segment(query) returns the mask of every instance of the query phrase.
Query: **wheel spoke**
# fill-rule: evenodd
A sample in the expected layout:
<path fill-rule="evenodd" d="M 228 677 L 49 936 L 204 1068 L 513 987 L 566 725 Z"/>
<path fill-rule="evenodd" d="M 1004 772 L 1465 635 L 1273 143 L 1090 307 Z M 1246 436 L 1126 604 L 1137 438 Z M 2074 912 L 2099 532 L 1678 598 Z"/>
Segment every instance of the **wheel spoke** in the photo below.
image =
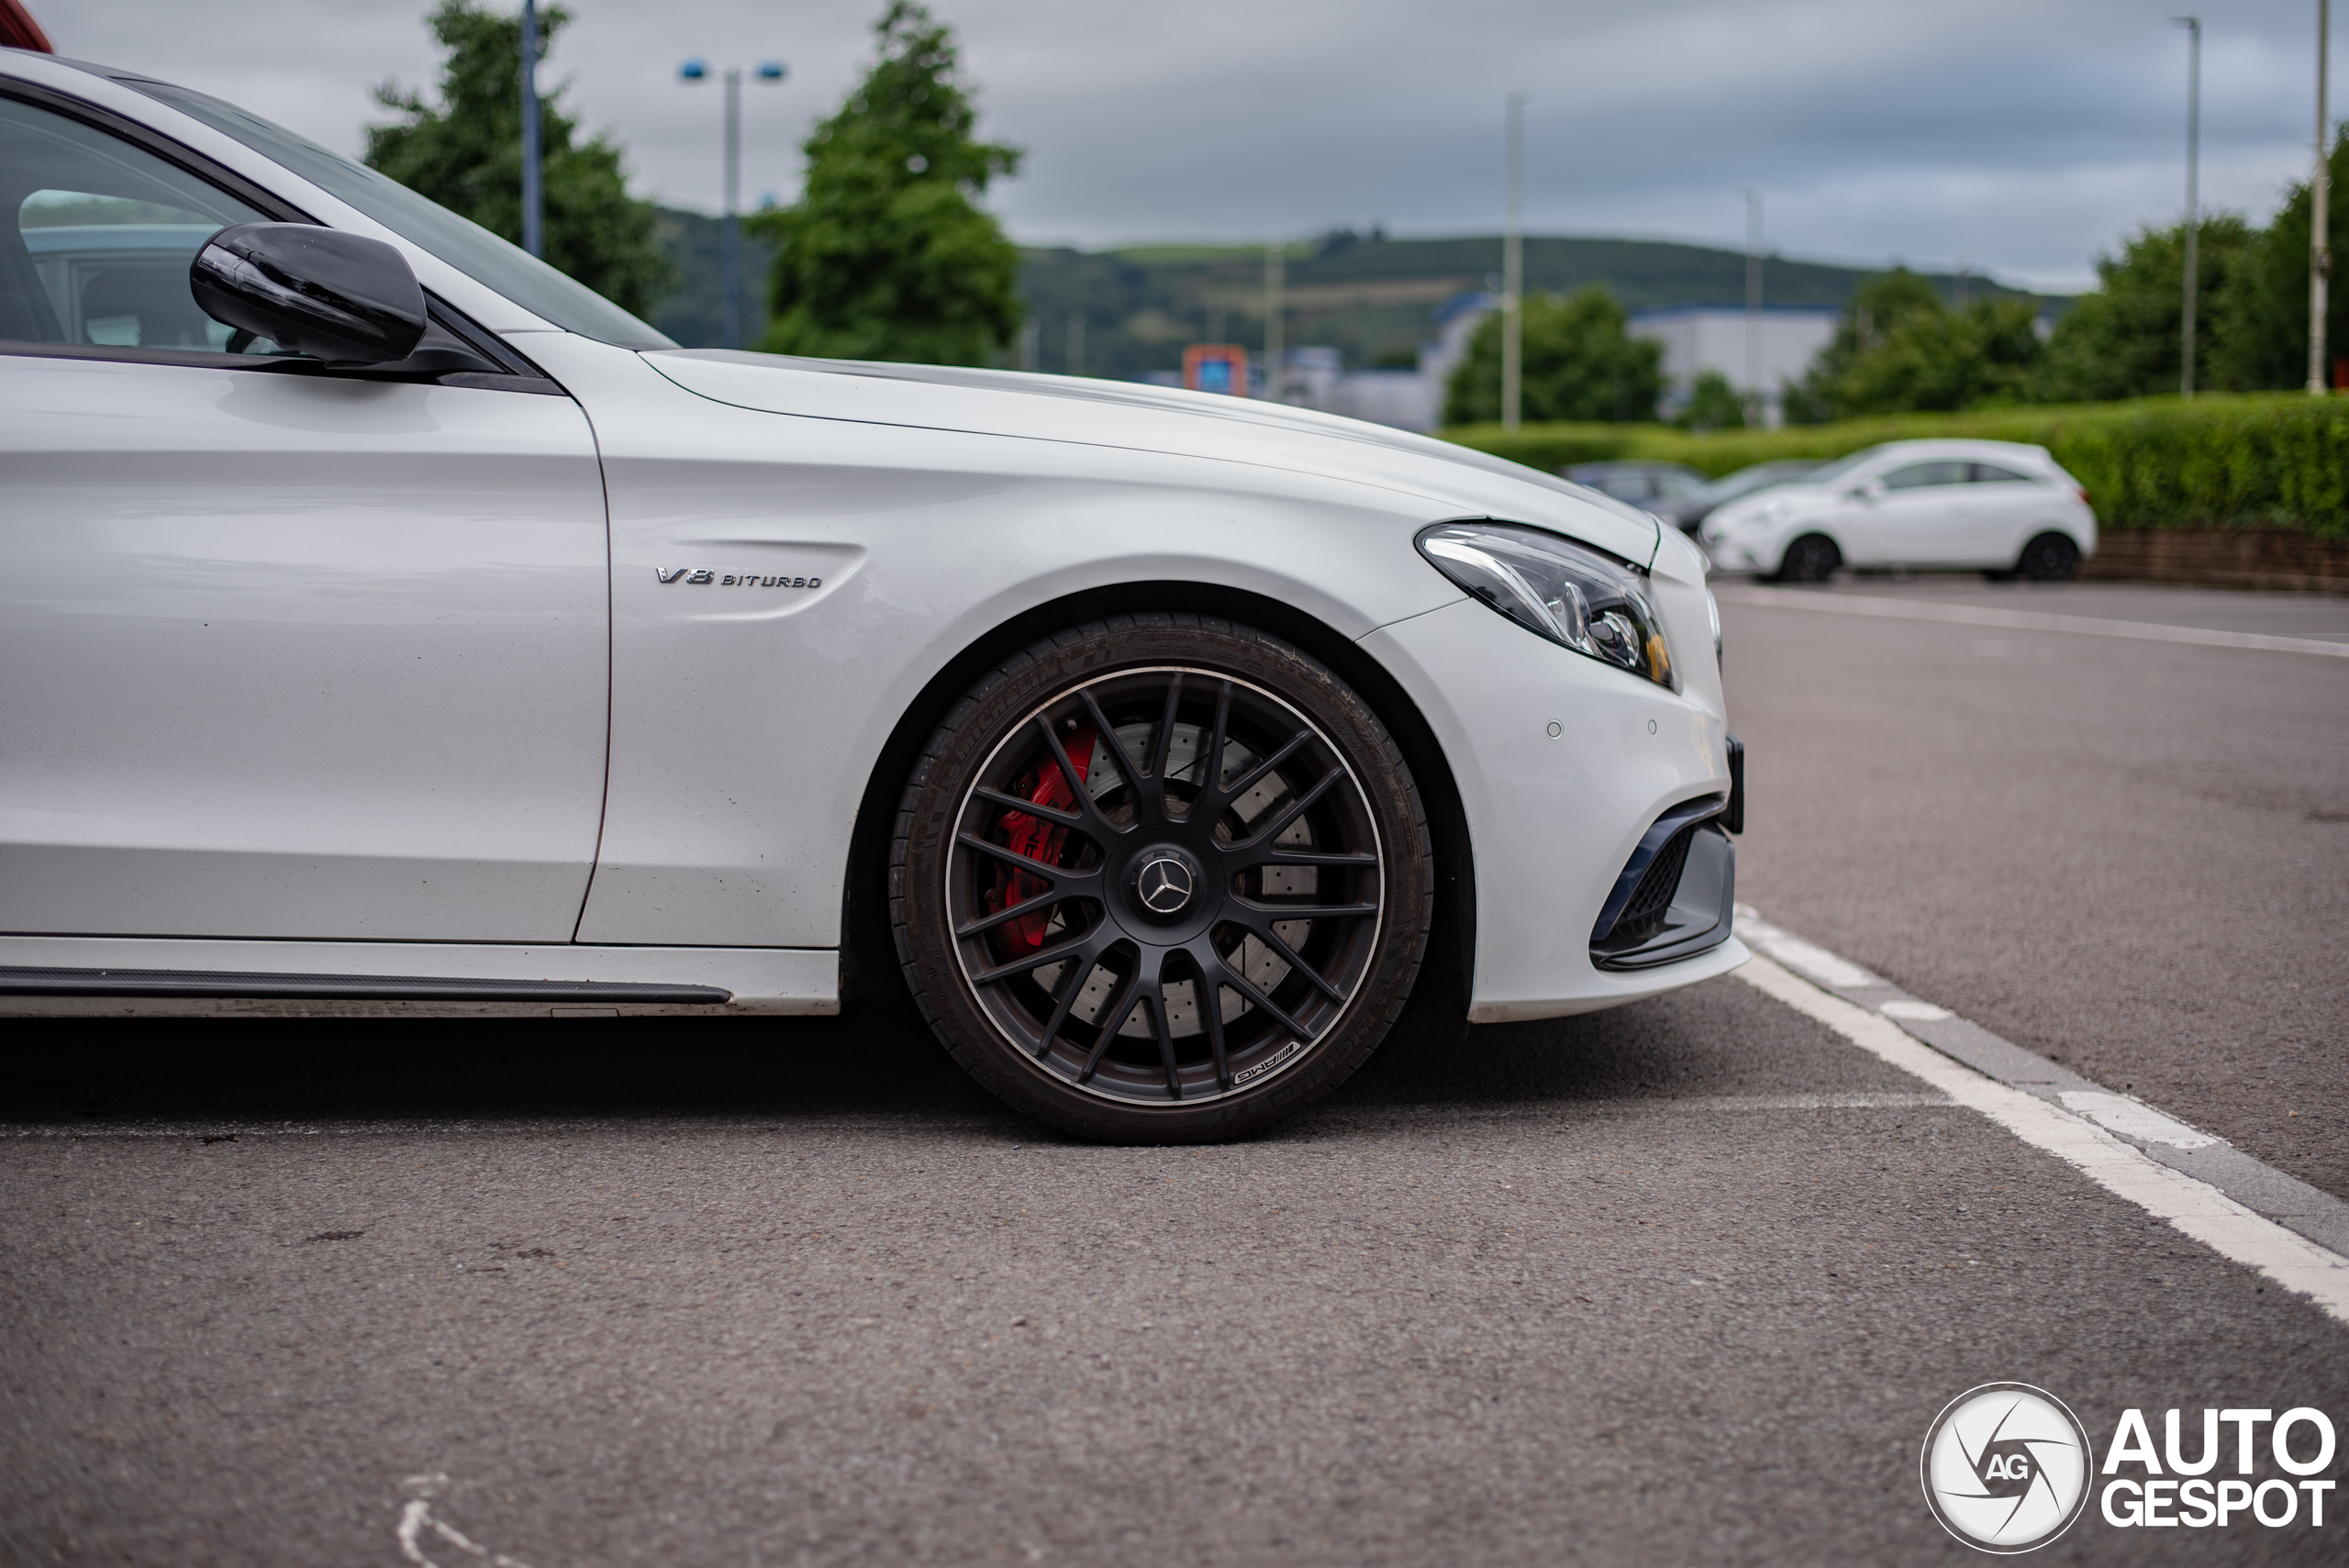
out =
<path fill-rule="evenodd" d="M 1265 865 L 1286 865 L 1306 867 L 1375 868 L 1381 862 L 1375 853 L 1322 851 L 1274 844 L 1264 844 L 1254 838 L 1226 851 L 1226 864 L 1233 870 Z"/>
<path fill-rule="evenodd" d="M 1238 847 L 1243 851 L 1261 845 L 1267 845 L 1325 794 L 1343 774 L 1343 767 L 1333 767 L 1283 810 L 1273 823 L 1252 835 Z"/>
<path fill-rule="evenodd" d="M 1171 1098 L 1179 1101 L 1182 1097 L 1182 1089 L 1164 996 L 1164 968 L 1163 959 L 1159 974 L 1150 981 L 1142 1003 L 1150 1011 Z"/>
<path fill-rule="evenodd" d="M 980 784 L 973 789 L 974 796 L 1009 807 L 1014 811 L 1068 827 L 1083 828 L 1088 826 L 1088 818 L 1083 815 L 1018 796 Z"/>
<path fill-rule="evenodd" d="M 1221 987 L 1214 976 L 1221 965 L 1208 939 L 1202 938 L 1195 945 L 1186 948 L 1195 973 L 1202 1022 L 1209 1040 L 1218 1089 L 1227 1091 L 1231 1087 L 1220 1004 Z M 1201 955 L 1201 948 L 1208 951 L 1204 960 Z"/>
<path fill-rule="evenodd" d="M 1220 778 L 1222 755 L 1226 742 L 1232 686 L 1229 680 L 1219 683 L 1211 739 L 1195 766 L 1200 800 L 1207 800 L 1217 788 Z"/>
<path fill-rule="evenodd" d="M 1292 948 L 1273 928 L 1273 922 L 1265 921 L 1261 928 L 1253 928 L 1256 935 L 1290 966 L 1293 972 L 1299 973 L 1313 985 L 1331 1000 L 1342 1006 L 1348 998 Z"/>
<path fill-rule="evenodd" d="M 1245 774 L 1227 787 L 1214 786 L 1202 792 L 1201 804 L 1206 806 L 1212 796 L 1212 809 L 1218 815 L 1230 803 L 1244 795 L 1254 784 L 1292 755 L 1313 736 L 1309 729 L 1301 729 L 1296 733 L 1275 752 L 1262 760 Z"/>
<path fill-rule="evenodd" d="M 1108 1005 L 1096 1021 L 1099 1029 L 1097 1040 L 1075 1081 L 1080 1084 L 1089 1082 L 1139 999 L 1141 971 L 1138 953 L 1136 966 L 1121 982 Z"/>
<path fill-rule="evenodd" d="M 1055 890 L 1050 893 L 1015 902 L 999 910 L 956 928 L 954 935 L 959 940 L 974 937 L 1027 916 L 1041 916 L 1070 899 L 1074 895 Z"/>
<path fill-rule="evenodd" d="M 1163 790 L 1165 780 L 1165 768 L 1184 681 L 1184 675 L 1178 672 L 1171 678 L 1162 719 L 1152 741 L 1149 764 L 1149 773 L 1155 786 Z"/>
<path fill-rule="evenodd" d="M 1217 966 L 1227 983 L 1245 999 L 1264 1011 L 1290 1033 L 1298 1041 L 1309 1044 L 1315 1036 L 1249 982 L 1218 954 Z"/>
<path fill-rule="evenodd" d="M 1040 1059 L 1048 1054 L 1095 965 L 1094 959 L 1079 954 L 1063 974 L 1052 1012 L 1042 1032 L 1034 1054 Z"/>
<path fill-rule="evenodd" d="M 1086 687 L 1078 694 L 1096 727 L 1097 735 L 1097 746 L 1108 745 L 1118 767 L 1134 795 L 1134 814 L 1137 826 L 1163 819 L 1163 795 L 1155 808 L 1149 806 L 1149 795 L 1143 788 L 1141 770 L 1127 752 L 1090 689 Z"/>
<path fill-rule="evenodd" d="M 1088 790 L 1084 778 L 1068 754 L 1049 717 L 1040 716 L 1037 722 L 1085 819 L 1088 830 L 1103 836 L 1105 843 L 1121 831 L 1103 813 Z"/>
<path fill-rule="evenodd" d="M 1099 950 L 1094 947 L 1095 933 L 1087 932 L 1069 940 L 973 974 L 970 979 L 974 985 L 984 987 L 1032 971 L 1064 958 L 1086 958 L 1088 954 L 1097 955 Z"/>
<path fill-rule="evenodd" d="M 1234 896 L 1228 906 L 1232 912 L 1233 922 L 1261 932 L 1275 920 L 1360 917 L 1378 914 L 1380 906 L 1376 902 L 1323 906 L 1298 904 L 1271 905 Z"/>
<path fill-rule="evenodd" d="M 959 832 L 956 836 L 958 842 L 968 848 L 1019 867 L 1049 881 L 1059 895 L 1065 896 L 1065 888 L 1090 885 L 1097 882 L 1100 873 L 1097 870 L 1072 870 L 1053 865 L 967 832 Z"/>

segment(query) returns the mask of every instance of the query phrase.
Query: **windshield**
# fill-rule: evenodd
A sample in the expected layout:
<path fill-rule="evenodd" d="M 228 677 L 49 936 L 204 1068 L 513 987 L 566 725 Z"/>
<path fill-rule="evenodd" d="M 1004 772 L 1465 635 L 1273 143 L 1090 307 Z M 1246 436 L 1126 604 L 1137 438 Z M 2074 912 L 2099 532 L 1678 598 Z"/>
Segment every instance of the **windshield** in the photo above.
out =
<path fill-rule="evenodd" d="M 1767 487 L 1808 479 L 1815 474 L 1820 465 L 1806 462 L 1780 461 L 1756 464 L 1732 473 L 1714 482 L 1707 490 L 1706 498 L 1717 504 Z"/>
<path fill-rule="evenodd" d="M 587 287 L 488 231 L 376 172 L 222 101 L 190 90 L 135 76 L 114 78 L 210 126 L 281 164 L 438 258 L 556 327 L 604 342 L 630 349 L 675 348 L 674 341 Z"/>
<path fill-rule="evenodd" d="M 1829 485 L 1837 482 L 1883 451 L 1884 445 L 1870 447 L 1819 467 L 1801 478 L 1800 483 L 1814 485 Z"/>

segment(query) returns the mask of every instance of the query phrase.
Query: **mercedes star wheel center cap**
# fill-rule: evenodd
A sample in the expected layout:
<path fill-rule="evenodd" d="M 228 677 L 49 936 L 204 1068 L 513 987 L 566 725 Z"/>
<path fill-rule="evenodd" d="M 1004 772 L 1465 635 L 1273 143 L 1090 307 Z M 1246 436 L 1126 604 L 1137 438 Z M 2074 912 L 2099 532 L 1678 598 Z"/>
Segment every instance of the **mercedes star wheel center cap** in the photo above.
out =
<path fill-rule="evenodd" d="M 1168 850 L 1145 855 L 1140 862 L 1134 885 L 1135 899 L 1147 912 L 1163 919 L 1180 916 L 1191 904 L 1197 888 L 1198 875 L 1189 860 Z"/>

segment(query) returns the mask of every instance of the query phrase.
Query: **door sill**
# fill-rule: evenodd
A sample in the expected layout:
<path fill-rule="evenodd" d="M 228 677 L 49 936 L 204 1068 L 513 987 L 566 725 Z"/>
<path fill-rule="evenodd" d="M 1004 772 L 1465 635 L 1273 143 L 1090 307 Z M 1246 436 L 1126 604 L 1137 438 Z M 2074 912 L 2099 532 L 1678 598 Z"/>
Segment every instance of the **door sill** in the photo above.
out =
<path fill-rule="evenodd" d="M 136 937 L 0 936 L 0 1014 L 18 1016 L 231 1015 L 324 1016 L 579 1016 L 651 1014 L 830 1015 L 840 1007 L 837 950 L 204 940 Z"/>

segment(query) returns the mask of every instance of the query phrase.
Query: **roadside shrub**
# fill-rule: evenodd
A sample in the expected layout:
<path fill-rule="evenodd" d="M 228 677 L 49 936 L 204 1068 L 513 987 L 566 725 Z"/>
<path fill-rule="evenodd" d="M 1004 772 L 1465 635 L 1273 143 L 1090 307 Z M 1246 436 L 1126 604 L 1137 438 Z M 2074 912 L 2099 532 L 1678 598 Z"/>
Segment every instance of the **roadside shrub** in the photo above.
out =
<path fill-rule="evenodd" d="M 1512 436 L 1496 425 L 1458 427 L 1442 433 L 1456 442 L 1553 473 L 1570 463 L 1623 459 L 1678 461 L 1715 476 L 1763 461 L 1804 458 L 1828 460 L 1887 440 L 1955 436 L 2043 445 L 2087 488 L 2101 524 L 2115 529 L 2212 530 L 2277 528 L 2324 538 L 2349 538 L 2349 400 L 2282 393 L 2145 398 L 2121 403 L 2024 406 L 1949 414 L 1911 414 L 1781 428 L 1687 432 L 1659 425 L 1527 425 Z"/>

